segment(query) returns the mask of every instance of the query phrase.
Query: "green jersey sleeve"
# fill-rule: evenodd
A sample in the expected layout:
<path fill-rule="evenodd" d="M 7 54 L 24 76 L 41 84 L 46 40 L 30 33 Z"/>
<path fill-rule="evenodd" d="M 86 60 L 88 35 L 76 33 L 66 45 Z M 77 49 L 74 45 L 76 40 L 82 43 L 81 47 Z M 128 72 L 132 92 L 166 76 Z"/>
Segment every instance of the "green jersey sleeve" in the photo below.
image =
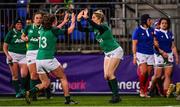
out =
<path fill-rule="evenodd" d="M 53 27 L 52 29 L 52 33 L 53 32 L 55 36 L 63 35 L 68 31 L 65 29 L 60 29 L 56 27 Z"/>
<path fill-rule="evenodd" d="M 10 31 L 6 34 L 5 38 L 4 42 L 5 41 L 6 44 L 7 42 L 9 44 L 11 42 L 12 36 L 12 31 Z"/>
<path fill-rule="evenodd" d="M 28 35 L 28 31 L 31 25 L 27 25 L 24 30 L 23 33 L 26 35 Z"/>

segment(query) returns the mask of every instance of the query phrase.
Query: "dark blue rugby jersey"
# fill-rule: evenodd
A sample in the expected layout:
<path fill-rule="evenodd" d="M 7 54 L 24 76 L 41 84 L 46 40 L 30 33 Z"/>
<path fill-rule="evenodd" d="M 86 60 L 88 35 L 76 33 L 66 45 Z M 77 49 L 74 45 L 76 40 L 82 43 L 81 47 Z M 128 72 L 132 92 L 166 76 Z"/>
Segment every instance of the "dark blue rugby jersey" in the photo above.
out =
<path fill-rule="evenodd" d="M 158 41 L 159 47 L 161 49 L 167 53 L 171 53 L 172 51 L 172 47 L 171 49 L 172 45 L 173 40 L 174 42 L 174 37 L 171 31 L 165 31 L 161 29 L 159 31 L 155 31 L 155 36 Z M 158 54 L 158 52 L 156 51 L 154 52 Z"/>
<path fill-rule="evenodd" d="M 145 54 L 152 55 L 154 54 L 154 46 L 153 48 L 154 42 L 153 43 L 154 33 L 154 29 L 150 27 L 151 28 L 147 28 L 147 29 L 141 26 L 140 26 L 136 28 L 133 33 L 132 38 L 133 40 L 137 40 L 138 41 L 137 46 L 137 52 Z"/>

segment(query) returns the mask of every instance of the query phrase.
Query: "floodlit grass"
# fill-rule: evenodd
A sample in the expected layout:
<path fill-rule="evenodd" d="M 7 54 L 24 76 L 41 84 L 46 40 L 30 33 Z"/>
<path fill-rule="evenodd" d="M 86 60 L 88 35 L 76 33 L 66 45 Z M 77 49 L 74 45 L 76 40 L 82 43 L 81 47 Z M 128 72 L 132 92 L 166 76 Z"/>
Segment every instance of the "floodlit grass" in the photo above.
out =
<path fill-rule="evenodd" d="M 120 98 L 122 98 L 122 101 L 121 102 L 116 104 L 112 104 L 108 103 L 108 101 L 110 98 L 110 96 L 108 95 L 88 95 L 77 95 L 72 97 L 75 100 L 79 102 L 79 104 L 72 106 L 180 106 L 180 101 L 176 101 L 174 97 L 172 98 L 155 97 L 151 98 L 141 98 L 138 96 L 124 95 Z M 0 106 L 66 106 L 64 103 L 64 97 L 62 96 L 52 96 L 54 97 L 48 100 L 46 98 L 42 97 L 39 98 L 38 101 L 32 101 L 30 105 L 26 104 L 25 100 L 22 98 L 18 99 L 13 97 L 8 97 L 2 96 L 4 97 L 0 97 Z"/>

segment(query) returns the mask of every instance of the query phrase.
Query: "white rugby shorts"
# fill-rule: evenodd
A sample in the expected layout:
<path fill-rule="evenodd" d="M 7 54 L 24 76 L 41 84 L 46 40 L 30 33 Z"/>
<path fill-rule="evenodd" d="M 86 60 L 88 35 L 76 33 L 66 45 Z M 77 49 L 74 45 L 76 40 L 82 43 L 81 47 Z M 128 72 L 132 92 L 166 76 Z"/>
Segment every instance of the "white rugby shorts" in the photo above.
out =
<path fill-rule="evenodd" d="M 105 58 L 117 58 L 122 59 L 123 57 L 123 53 L 124 55 L 123 49 L 120 47 L 119 47 L 114 50 L 110 52 L 106 53 L 105 54 Z"/>
<path fill-rule="evenodd" d="M 26 54 L 20 54 L 12 52 L 9 52 L 8 50 L 9 55 L 11 56 L 13 60 L 10 62 L 7 58 L 6 60 L 7 64 L 11 63 L 12 62 L 16 62 L 20 64 L 26 64 L 27 60 L 26 62 Z"/>
<path fill-rule="evenodd" d="M 137 52 L 136 54 L 137 62 L 138 66 L 139 65 L 143 63 L 147 63 L 147 65 L 154 65 L 154 55 L 150 55 Z"/>
<path fill-rule="evenodd" d="M 54 59 L 48 59 L 40 60 L 36 60 L 37 72 L 38 74 L 47 73 L 48 73 L 56 69 L 60 66 L 61 66 L 61 65 L 56 58 L 52 58 Z"/>

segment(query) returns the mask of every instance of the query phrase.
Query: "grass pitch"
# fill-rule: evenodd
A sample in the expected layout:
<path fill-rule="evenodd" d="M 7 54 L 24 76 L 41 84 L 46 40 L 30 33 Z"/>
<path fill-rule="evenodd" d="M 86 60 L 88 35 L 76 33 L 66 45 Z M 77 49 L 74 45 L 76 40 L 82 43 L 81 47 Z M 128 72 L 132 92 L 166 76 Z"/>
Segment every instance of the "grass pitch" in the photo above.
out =
<path fill-rule="evenodd" d="M 107 101 L 112 97 L 109 95 L 74 95 L 76 96 L 72 96 L 73 100 L 77 101 L 80 103 L 76 105 L 71 105 L 74 106 L 178 106 L 180 107 L 180 101 L 176 101 L 175 98 L 176 97 L 168 98 L 161 97 L 145 98 L 140 98 L 139 96 L 131 95 L 121 95 L 122 101 L 116 104 L 111 104 Z M 31 104 L 26 104 L 24 98 L 20 98 L 18 99 L 14 97 L 12 97 L 0 96 L 0 106 L 68 106 L 64 104 L 64 98 L 61 94 L 61 96 L 53 96 L 53 98 L 49 99 L 44 98 L 46 97 L 40 97 L 39 96 L 38 101 L 32 101 Z"/>

